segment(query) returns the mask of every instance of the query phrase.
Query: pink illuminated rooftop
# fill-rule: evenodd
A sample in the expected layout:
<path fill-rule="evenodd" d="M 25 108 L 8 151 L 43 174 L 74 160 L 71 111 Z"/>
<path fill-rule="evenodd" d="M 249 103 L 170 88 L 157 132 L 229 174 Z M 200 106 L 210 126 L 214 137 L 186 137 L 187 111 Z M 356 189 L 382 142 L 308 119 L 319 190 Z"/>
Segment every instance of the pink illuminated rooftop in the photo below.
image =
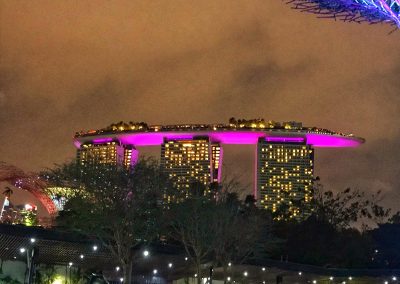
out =
<path fill-rule="evenodd" d="M 157 125 L 149 126 L 145 123 L 123 123 L 113 124 L 108 127 L 103 129 L 76 133 L 74 140 L 76 147 L 80 147 L 82 143 L 92 143 L 99 144 L 114 141 L 118 141 L 123 144 L 127 144 L 137 146 L 154 146 L 161 145 L 165 139 L 170 140 L 181 140 L 192 139 L 196 137 L 208 137 L 210 141 L 222 144 L 238 144 L 255 145 L 261 137 L 269 142 L 282 143 L 304 143 L 317 147 L 357 147 L 366 141 L 362 138 L 356 137 L 351 134 L 349 135 L 315 127 L 303 127 L 301 123 L 297 122 L 292 122 L 278 123 L 270 121 L 266 123 L 263 119 L 243 120 L 236 120 L 232 118 L 227 125 L 221 124 L 213 124 L 209 125 L 203 124 L 168 125 L 164 126 Z"/>

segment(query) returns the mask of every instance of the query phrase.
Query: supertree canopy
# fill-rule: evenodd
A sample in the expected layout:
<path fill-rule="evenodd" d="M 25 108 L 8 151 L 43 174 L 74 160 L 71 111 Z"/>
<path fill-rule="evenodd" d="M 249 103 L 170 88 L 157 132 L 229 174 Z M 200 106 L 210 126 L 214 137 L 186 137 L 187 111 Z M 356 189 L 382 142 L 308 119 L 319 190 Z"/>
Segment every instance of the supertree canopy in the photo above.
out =
<path fill-rule="evenodd" d="M 308 12 L 320 15 L 318 17 L 339 19 L 344 21 L 355 22 L 367 22 L 371 23 L 388 22 L 400 28 L 400 0 L 289 0 L 288 3 L 292 4 L 294 9 L 297 9 Z"/>

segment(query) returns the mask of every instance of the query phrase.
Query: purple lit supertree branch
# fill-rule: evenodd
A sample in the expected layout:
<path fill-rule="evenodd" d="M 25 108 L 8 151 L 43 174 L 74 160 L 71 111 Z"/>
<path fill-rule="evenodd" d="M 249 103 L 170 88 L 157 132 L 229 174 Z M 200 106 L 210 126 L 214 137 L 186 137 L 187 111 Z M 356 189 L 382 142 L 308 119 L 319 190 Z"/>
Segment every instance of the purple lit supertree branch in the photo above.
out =
<path fill-rule="evenodd" d="M 316 14 L 323 18 L 328 18 L 339 19 L 345 21 L 361 23 L 362 22 L 368 22 L 372 24 L 383 22 L 387 22 L 400 28 L 400 0 L 290 0 L 286 2 L 292 5 L 294 9 L 298 9 L 302 11 Z"/>

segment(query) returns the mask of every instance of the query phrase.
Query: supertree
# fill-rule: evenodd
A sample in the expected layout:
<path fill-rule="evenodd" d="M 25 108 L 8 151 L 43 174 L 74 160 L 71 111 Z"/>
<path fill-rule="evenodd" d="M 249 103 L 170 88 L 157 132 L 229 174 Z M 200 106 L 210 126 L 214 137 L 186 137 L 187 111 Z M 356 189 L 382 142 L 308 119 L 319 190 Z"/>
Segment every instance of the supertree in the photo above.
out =
<path fill-rule="evenodd" d="M 358 22 L 356 23 L 367 22 L 373 24 L 375 23 L 386 22 L 396 26 L 398 28 L 400 28 L 400 0 L 290 0 L 286 2 L 292 5 L 293 9 L 298 9 L 302 11 L 316 14 L 322 18 L 330 18 L 337 19 L 349 22 Z"/>
<path fill-rule="evenodd" d="M 53 201 L 44 191 L 47 185 L 44 180 L 40 179 L 38 175 L 31 173 L 27 173 L 20 169 L 14 166 L 7 164 L 3 162 L 0 162 L 0 183 L 7 183 L 17 188 L 30 192 L 33 196 L 37 198 L 40 203 L 44 206 L 50 217 L 54 217 L 58 211 Z M 12 193 L 12 189 L 7 187 L 3 194 L 8 196 Z"/>

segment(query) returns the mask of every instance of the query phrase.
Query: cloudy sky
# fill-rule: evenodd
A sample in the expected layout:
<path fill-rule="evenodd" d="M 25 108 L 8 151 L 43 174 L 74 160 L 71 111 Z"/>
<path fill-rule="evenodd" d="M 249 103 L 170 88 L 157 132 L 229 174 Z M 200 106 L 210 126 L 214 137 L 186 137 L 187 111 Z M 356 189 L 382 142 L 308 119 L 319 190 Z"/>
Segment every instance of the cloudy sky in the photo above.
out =
<path fill-rule="evenodd" d="M 316 171 L 327 188 L 337 190 L 350 186 L 366 191 L 383 190 L 390 205 L 399 204 L 400 114 L 400 32 L 389 33 L 393 28 L 387 25 L 355 24 L 323 19 L 291 9 L 281 0 L 157 1 L 18 1 L 0 0 L 0 160 L 30 171 L 40 170 L 74 157 L 75 151 L 71 141 L 75 131 L 100 128 L 122 120 L 144 121 L 156 124 L 225 122 L 232 116 L 239 118 L 261 117 L 278 121 L 297 120 L 308 126 L 317 126 L 350 133 L 366 138 L 367 143 L 358 149 L 325 149 L 316 151 Z M 230 147 L 226 149 L 225 168 L 241 175 L 244 181 L 251 182 L 253 166 L 252 147 Z"/>

